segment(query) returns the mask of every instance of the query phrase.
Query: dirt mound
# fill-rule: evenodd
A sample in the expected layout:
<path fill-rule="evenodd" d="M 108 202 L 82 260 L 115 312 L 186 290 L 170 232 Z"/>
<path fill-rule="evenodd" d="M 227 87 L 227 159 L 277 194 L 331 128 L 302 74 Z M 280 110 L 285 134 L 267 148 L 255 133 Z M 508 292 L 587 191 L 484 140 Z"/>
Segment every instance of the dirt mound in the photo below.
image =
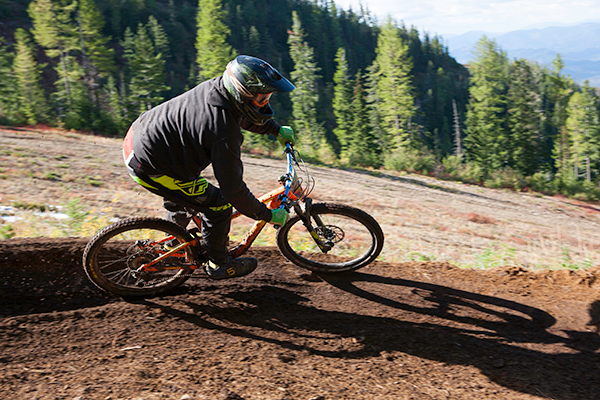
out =
<path fill-rule="evenodd" d="M 252 253 L 261 262 L 256 272 L 239 280 L 212 282 L 199 275 L 168 296 L 131 302 L 98 291 L 88 283 L 80 268 L 85 239 L 15 239 L 0 241 L 1 318 L 0 323 L 0 398 L 73 399 L 492 399 L 600 399 L 600 285 L 600 270 L 574 271 L 532 271 L 511 266 L 482 271 L 458 269 L 447 263 L 375 263 L 357 272 L 333 276 L 316 276 L 291 265 L 273 248 L 255 248 Z"/>

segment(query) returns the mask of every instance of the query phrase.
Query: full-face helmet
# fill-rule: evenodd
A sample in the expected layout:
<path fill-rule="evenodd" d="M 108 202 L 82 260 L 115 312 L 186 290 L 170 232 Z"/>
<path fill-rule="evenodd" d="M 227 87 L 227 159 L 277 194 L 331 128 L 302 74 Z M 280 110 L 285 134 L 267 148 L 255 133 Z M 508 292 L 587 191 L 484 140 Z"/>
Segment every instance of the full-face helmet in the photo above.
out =
<path fill-rule="evenodd" d="M 237 57 L 228 64 L 223 76 L 223 81 L 226 89 L 231 98 L 235 101 L 236 105 L 246 119 L 257 125 L 262 125 L 272 118 L 274 113 L 269 103 L 270 98 L 273 92 L 277 91 L 282 92 L 289 92 L 295 89 L 295 86 L 267 62 L 255 57 L 242 55 Z"/>

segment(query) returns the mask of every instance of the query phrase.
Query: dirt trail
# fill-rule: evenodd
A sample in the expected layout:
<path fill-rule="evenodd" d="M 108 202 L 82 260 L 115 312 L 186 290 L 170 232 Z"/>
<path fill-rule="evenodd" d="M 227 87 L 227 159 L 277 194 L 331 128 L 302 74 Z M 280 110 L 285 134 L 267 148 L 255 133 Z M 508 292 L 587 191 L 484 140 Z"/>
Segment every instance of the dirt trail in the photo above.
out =
<path fill-rule="evenodd" d="M 318 185 L 313 196 L 321 201 L 342 201 L 367 210 L 381 222 L 387 238 L 385 258 L 355 273 L 332 276 L 315 276 L 289 263 L 273 247 L 255 247 L 250 253 L 259 259 L 259 269 L 249 276 L 228 282 L 212 282 L 199 275 L 168 296 L 131 302 L 104 294 L 90 285 L 82 273 L 80 262 L 86 239 L 37 237 L 0 240 L 0 399 L 246 399 L 301 400 L 362 399 L 558 399 L 563 400 L 600 399 L 600 267 L 583 270 L 534 270 L 509 265 L 486 270 L 457 268 L 446 262 L 389 262 L 393 257 L 411 252 L 439 258 L 480 252 L 496 241 L 508 241 L 534 264 L 534 258 L 549 258 L 566 245 L 572 258 L 596 255 L 597 206 L 517 193 L 489 190 L 414 176 L 376 176 L 312 167 Z M 0 205 L 11 206 L 17 201 L 46 204 L 76 195 L 97 209 L 114 207 L 107 215 L 162 214 L 157 199 L 137 189 L 120 168 L 117 140 L 70 134 L 0 131 Z M 271 189 L 282 164 L 280 160 L 246 158 L 246 175 L 255 193 Z"/>
<path fill-rule="evenodd" d="M 251 254 L 259 259 L 260 267 L 253 275 L 228 282 L 211 282 L 199 275 L 171 295 L 142 301 L 128 301 L 102 294 L 87 284 L 78 262 L 86 240 L 37 238 L 0 241 L 1 312 L 0 327 L 1 358 L 0 398 L 63 399 L 412 399 L 600 399 L 600 335 L 600 269 L 583 272 L 559 271 L 529 271 L 508 267 L 489 270 L 461 270 L 444 263 L 376 263 L 356 273 L 320 277 L 308 274 L 285 261 L 274 248 L 260 248 Z"/>

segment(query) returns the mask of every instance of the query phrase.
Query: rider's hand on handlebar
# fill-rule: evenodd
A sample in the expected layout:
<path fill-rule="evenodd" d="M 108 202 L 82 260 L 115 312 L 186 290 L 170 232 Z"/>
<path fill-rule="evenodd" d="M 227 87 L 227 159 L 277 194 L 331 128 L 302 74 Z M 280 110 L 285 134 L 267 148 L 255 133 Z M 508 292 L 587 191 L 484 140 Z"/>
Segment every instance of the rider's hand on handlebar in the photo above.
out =
<path fill-rule="evenodd" d="M 281 145 L 285 147 L 286 143 L 290 142 L 293 147 L 295 144 L 295 140 L 292 128 L 288 126 L 282 126 L 280 129 L 279 134 L 277 137 L 277 139 Z"/>
<path fill-rule="evenodd" d="M 269 222 L 273 224 L 278 227 L 280 227 L 284 225 L 289 219 L 289 214 L 285 209 L 280 208 L 271 210 L 272 212 L 271 220 Z"/>

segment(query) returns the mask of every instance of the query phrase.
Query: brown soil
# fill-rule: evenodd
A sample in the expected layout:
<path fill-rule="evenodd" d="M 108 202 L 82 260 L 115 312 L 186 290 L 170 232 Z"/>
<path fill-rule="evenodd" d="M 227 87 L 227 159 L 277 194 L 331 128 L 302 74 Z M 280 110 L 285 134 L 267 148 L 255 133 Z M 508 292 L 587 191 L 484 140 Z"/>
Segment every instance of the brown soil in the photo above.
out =
<path fill-rule="evenodd" d="M 82 272 L 81 257 L 87 238 L 34 237 L 0 240 L 0 399 L 315 399 L 600 399 L 600 268 L 552 270 L 505 266 L 485 270 L 456 268 L 447 262 L 388 262 L 385 258 L 354 273 L 319 277 L 288 263 L 273 247 L 254 247 L 249 254 L 259 259 L 259 269 L 249 276 L 225 282 L 208 281 L 200 273 L 168 296 L 132 301 L 107 295 L 92 287 Z M 314 193 L 317 199 L 327 201 L 345 199 L 376 216 L 386 232 L 387 259 L 398 250 L 397 237 L 414 233 L 424 242 L 455 248 L 467 253 L 483 245 L 481 236 L 464 236 L 448 227 L 462 219 L 462 224 L 498 237 L 519 236 L 528 230 L 559 229 L 557 237 L 541 236 L 548 252 L 556 241 L 590 252 L 598 222 L 596 207 L 553 199 L 467 187 L 415 177 L 375 177 L 315 168 L 318 182 L 327 182 Z M 117 171 L 111 181 L 101 177 L 104 186 L 85 186 L 76 167 L 54 180 L 42 179 L 32 164 L 33 177 L 20 175 L 14 159 L 4 155 L 2 167 L 7 178 L 0 180 L 1 203 L 48 201 L 76 194 L 101 206 L 121 191 L 117 205 L 124 215 L 160 212 L 157 200 L 137 190 Z M 74 168 L 78 145 L 99 142 L 92 157 L 111 159 L 86 171 L 100 175 L 118 164 L 118 141 L 88 137 L 69 137 L 0 131 L 3 149 L 30 155 L 41 146 L 37 162 L 47 172 L 58 153 L 70 158 Z M 252 181 L 257 193 L 271 187 L 267 180 L 282 168 L 275 160 L 249 159 L 247 170 L 265 172 L 265 181 Z M 438 211 L 448 219 L 431 220 Z M 578 231 L 567 228 L 575 220 Z M 360 191 L 369 186 L 370 196 Z"/>
<path fill-rule="evenodd" d="M 600 270 L 530 272 L 514 267 L 485 270 L 462 270 L 445 263 L 376 263 L 355 273 L 332 276 L 313 276 L 285 261 L 274 248 L 259 248 L 250 253 L 259 259 L 259 269 L 247 277 L 225 282 L 208 281 L 200 275 L 170 295 L 138 301 L 128 301 L 101 293 L 87 283 L 79 263 L 85 239 L 34 239 L 0 240 L 2 302 L 0 326 L 1 350 L 0 398 L 29 399 L 519 399 L 600 399 L 600 336 Z"/>

